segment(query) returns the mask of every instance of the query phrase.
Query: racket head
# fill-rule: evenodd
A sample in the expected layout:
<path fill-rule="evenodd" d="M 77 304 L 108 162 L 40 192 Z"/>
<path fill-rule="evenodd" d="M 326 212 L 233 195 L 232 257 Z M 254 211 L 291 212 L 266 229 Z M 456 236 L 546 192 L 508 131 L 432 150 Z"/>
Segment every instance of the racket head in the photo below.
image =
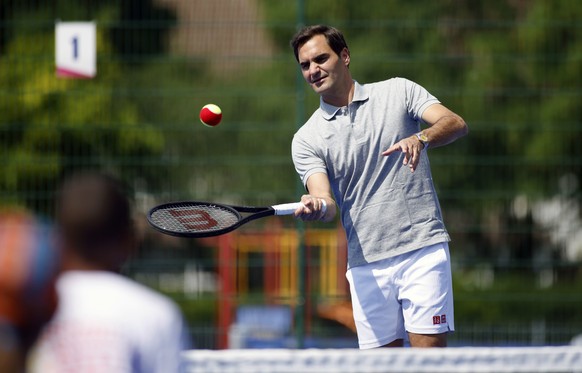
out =
<path fill-rule="evenodd" d="M 184 237 L 208 237 L 215 236 L 227 233 L 235 229 L 241 224 L 243 219 L 240 213 L 234 208 L 230 206 L 216 203 L 193 201 L 184 201 L 180 202 L 172 202 L 160 205 L 155 207 L 150 210 L 147 216 L 148 221 L 154 228 L 163 233 L 175 236 Z"/>

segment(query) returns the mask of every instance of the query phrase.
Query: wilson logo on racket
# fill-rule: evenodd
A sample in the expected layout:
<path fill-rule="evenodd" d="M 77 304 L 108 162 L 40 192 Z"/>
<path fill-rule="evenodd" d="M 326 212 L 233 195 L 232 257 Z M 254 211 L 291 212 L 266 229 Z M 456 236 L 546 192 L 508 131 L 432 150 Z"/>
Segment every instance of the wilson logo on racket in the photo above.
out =
<path fill-rule="evenodd" d="M 203 230 L 211 229 L 217 226 L 218 222 L 210 216 L 208 212 L 201 210 L 169 210 L 168 212 L 178 220 L 182 224 L 188 229 Z"/>

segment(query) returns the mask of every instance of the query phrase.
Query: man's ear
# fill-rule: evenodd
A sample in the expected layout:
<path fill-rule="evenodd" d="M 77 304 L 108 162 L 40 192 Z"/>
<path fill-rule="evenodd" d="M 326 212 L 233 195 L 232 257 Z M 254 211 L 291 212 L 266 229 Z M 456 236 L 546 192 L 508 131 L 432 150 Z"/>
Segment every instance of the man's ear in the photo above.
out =
<path fill-rule="evenodd" d="M 345 65 L 349 67 L 350 61 L 350 54 L 348 49 L 346 48 L 344 48 L 341 53 L 340 56 Z"/>

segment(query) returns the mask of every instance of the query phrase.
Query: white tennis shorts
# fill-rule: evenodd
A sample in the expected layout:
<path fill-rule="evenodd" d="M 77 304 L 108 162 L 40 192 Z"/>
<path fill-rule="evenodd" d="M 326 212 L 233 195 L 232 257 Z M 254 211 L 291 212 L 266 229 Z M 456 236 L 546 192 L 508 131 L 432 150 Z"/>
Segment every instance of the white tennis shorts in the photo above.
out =
<path fill-rule="evenodd" d="M 408 340 L 407 332 L 418 334 L 438 334 L 454 330 L 454 317 L 452 280 L 448 245 L 446 242 L 433 245 L 397 256 L 348 269 L 346 276 L 350 284 L 354 319 L 356 325 L 360 349 L 366 349 L 380 347 L 398 339 Z"/>

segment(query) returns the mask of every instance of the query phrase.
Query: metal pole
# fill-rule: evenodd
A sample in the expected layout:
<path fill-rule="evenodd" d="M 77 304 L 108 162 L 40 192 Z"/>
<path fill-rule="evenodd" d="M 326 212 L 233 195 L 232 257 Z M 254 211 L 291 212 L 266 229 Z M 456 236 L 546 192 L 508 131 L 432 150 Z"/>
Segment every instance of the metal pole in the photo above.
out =
<path fill-rule="evenodd" d="M 298 291 L 295 312 L 295 327 L 297 342 L 297 348 L 301 349 L 305 347 L 305 318 L 306 288 L 306 263 L 305 232 L 305 225 L 301 220 L 297 220 L 298 248 L 297 291 Z M 296 95 L 296 127 L 298 128 L 303 125 L 305 118 L 305 102 L 304 83 L 302 75 L 299 69 L 297 68 L 295 89 Z M 296 28 L 298 30 L 305 25 L 305 7 L 304 0 L 297 0 L 297 11 Z M 297 186 L 297 194 L 301 195 L 305 192 L 302 183 L 298 179 Z"/>

